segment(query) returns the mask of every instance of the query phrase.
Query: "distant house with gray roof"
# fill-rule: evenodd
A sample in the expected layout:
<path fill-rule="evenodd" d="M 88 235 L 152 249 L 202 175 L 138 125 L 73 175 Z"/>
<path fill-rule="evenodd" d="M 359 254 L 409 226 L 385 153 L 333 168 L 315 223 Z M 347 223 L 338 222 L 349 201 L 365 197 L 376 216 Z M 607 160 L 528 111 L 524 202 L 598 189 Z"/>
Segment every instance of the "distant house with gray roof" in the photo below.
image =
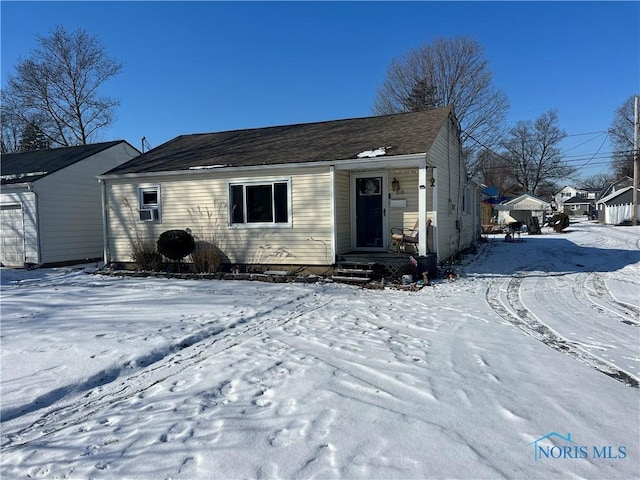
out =
<path fill-rule="evenodd" d="M 581 196 L 575 196 L 565 201 L 563 205 L 563 213 L 564 213 L 570 216 L 581 216 L 587 214 L 589 214 L 595 210 L 595 199 L 591 200 Z"/>
<path fill-rule="evenodd" d="M 77 146 L 7 154 L 0 156 L 0 261 L 4 266 L 21 267 L 26 264 L 41 265 L 54 265 L 102 258 L 103 250 L 102 199 L 97 175 L 117 166 L 139 155 L 139 151 L 124 140 Z"/>
<path fill-rule="evenodd" d="M 476 185 L 467 180 L 461 155 L 460 128 L 452 108 L 445 107 L 421 112 L 179 136 L 100 176 L 105 186 L 107 238 L 105 257 L 110 263 L 130 262 L 133 243 L 139 238 L 155 241 L 164 230 L 189 229 L 196 238 L 214 240 L 232 264 L 293 266 L 331 266 L 340 255 L 355 252 L 386 252 L 390 248 L 391 228 L 417 229 L 418 241 L 416 255 L 436 254 L 442 260 L 473 244 L 479 230 L 479 193 Z"/>

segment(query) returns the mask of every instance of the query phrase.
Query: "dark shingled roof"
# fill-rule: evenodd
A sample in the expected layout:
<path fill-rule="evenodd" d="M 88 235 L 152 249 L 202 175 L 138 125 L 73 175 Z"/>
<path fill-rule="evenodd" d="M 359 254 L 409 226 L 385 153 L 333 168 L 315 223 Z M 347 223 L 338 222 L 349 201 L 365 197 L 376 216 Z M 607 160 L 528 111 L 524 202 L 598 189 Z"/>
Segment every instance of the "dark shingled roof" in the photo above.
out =
<path fill-rule="evenodd" d="M 583 204 L 594 203 L 595 199 L 591 200 L 583 197 L 579 197 L 575 196 L 563 202 L 564 205 L 571 204 Z"/>
<path fill-rule="evenodd" d="M 70 147 L 66 147 L 17 153 L 3 154 L 0 158 L 0 172 L 2 184 L 33 182 L 111 147 L 125 140 L 114 141 Z"/>
<path fill-rule="evenodd" d="M 202 134 L 182 135 L 109 171 L 104 175 L 176 171 L 205 166 L 223 166 L 236 167 L 355 159 L 360 152 L 389 146 L 386 156 L 421 153 L 428 151 L 446 119 L 452 114 L 452 107 L 443 107 L 426 111 L 390 115 L 271 127 Z"/>

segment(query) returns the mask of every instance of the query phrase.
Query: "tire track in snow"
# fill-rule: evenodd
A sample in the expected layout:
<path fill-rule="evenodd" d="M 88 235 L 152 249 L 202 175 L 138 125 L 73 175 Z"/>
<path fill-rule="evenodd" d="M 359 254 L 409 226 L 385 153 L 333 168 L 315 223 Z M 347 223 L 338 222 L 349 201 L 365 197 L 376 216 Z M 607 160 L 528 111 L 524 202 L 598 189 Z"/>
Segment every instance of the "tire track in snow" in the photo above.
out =
<path fill-rule="evenodd" d="M 175 353 L 163 356 L 129 376 L 111 374 L 105 378 L 105 382 L 93 384 L 89 393 L 83 392 L 61 400 L 59 405 L 54 402 L 50 405 L 51 409 L 34 422 L 13 432 L 9 431 L 9 421 L 3 419 L 1 450 L 8 450 L 24 446 L 34 441 L 83 422 L 96 413 L 120 403 L 125 402 L 180 373 L 212 357 L 246 342 L 270 330 L 280 327 L 293 320 L 311 313 L 327 305 L 334 300 L 319 297 L 307 303 L 305 299 L 314 296 L 315 292 L 310 292 L 296 297 L 287 303 L 267 311 L 260 312 L 252 318 L 244 318 L 224 329 L 189 345 Z M 20 416 L 14 416 L 14 422 L 35 411 L 32 409 Z"/>
<path fill-rule="evenodd" d="M 601 275 L 591 272 L 581 277 L 577 282 L 572 285 L 573 294 L 583 304 L 588 305 L 592 308 L 601 313 L 608 312 L 622 318 L 620 321 L 625 324 L 640 327 L 640 308 L 619 301 L 615 299 L 607 287 Z M 594 297 L 600 301 L 594 300 Z"/>
<path fill-rule="evenodd" d="M 505 281 L 492 281 L 486 291 L 485 297 L 490 307 L 501 317 L 521 330 L 526 334 L 540 341 L 546 345 L 579 361 L 631 387 L 640 388 L 640 382 L 636 377 L 620 369 L 592 354 L 585 351 L 576 343 L 565 338 L 537 319 L 533 313 L 522 302 L 520 298 L 520 290 L 524 274 L 520 273 L 506 281 L 506 295 L 501 295 L 499 286 L 504 285 Z"/>

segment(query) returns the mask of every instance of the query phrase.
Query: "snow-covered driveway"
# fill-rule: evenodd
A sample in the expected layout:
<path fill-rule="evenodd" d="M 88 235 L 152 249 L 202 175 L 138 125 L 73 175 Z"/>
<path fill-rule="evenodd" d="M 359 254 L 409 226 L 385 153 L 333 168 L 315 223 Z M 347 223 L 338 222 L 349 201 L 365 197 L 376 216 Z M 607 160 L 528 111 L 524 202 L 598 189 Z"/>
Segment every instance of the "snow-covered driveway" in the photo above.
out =
<path fill-rule="evenodd" d="M 1 478 L 127 478 L 156 479 L 268 478 L 640 478 L 640 318 L 640 227 L 607 227 L 585 222 L 572 225 L 568 233 L 525 237 L 523 243 L 505 243 L 495 236 L 461 267 L 456 282 L 440 282 L 417 293 L 388 290 L 366 290 L 342 285 L 106 278 L 71 269 L 2 270 L 1 379 L 2 421 Z"/>

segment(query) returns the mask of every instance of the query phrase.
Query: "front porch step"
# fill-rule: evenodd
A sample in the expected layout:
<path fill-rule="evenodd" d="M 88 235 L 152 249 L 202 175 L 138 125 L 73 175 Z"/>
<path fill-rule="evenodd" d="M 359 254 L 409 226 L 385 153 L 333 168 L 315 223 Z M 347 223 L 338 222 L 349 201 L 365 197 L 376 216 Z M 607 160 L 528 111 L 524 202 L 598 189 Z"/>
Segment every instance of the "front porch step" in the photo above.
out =
<path fill-rule="evenodd" d="M 333 273 L 346 274 L 364 274 L 369 275 L 373 273 L 373 269 L 360 269 L 340 268 L 335 268 Z"/>
<path fill-rule="evenodd" d="M 371 281 L 374 270 L 375 262 L 345 261 L 343 262 L 339 262 L 334 269 L 334 274 L 332 278 L 335 282 L 348 283 L 363 283 Z"/>
<path fill-rule="evenodd" d="M 358 270 L 369 270 L 374 272 L 361 275 L 363 277 L 368 277 L 372 280 L 380 280 L 384 278 L 388 281 L 398 280 L 405 274 L 416 274 L 420 278 L 423 271 L 427 271 L 430 278 L 433 278 L 437 271 L 437 258 L 435 254 L 429 253 L 423 256 L 411 255 L 405 253 L 389 252 L 381 252 L 379 253 L 354 253 L 342 254 L 337 257 L 334 269 L 336 276 L 348 276 L 336 271 L 341 269 Z M 417 267 L 414 262 L 418 263 Z M 414 260 L 412 263 L 412 256 Z"/>
<path fill-rule="evenodd" d="M 371 278 L 365 277 L 343 276 L 334 276 L 336 275 L 332 276 L 332 280 L 335 282 L 342 283 L 363 283 L 371 281 Z"/>

